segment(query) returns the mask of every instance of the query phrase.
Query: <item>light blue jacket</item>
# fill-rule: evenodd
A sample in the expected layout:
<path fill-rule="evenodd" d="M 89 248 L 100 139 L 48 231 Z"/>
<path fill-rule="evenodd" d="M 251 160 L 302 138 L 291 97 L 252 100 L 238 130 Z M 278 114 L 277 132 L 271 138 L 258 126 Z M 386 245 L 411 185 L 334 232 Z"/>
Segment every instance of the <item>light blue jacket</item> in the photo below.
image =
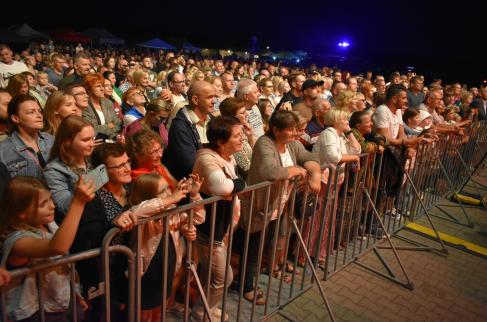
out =
<path fill-rule="evenodd" d="M 45 179 L 50 191 L 57 210 L 64 215 L 68 210 L 72 200 L 75 187 L 79 179 L 79 175 L 77 174 L 62 161 L 58 157 L 47 164 L 44 170 Z"/>

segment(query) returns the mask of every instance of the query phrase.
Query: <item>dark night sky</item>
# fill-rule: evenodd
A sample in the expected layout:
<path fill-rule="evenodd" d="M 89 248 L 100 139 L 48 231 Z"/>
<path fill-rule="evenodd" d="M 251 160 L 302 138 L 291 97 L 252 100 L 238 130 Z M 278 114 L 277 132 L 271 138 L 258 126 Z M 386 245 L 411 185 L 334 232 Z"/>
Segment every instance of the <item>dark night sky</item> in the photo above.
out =
<path fill-rule="evenodd" d="M 487 77 L 487 68 L 481 41 L 485 42 L 485 31 L 480 31 L 486 22 L 478 1 L 460 1 L 455 6 L 444 1 L 410 0 L 397 1 L 351 0 L 292 1 L 200 1 L 196 2 L 155 0 L 132 1 L 123 6 L 121 1 L 101 1 L 83 0 L 79 2 L 51 0 L 47 1 L 37 1 L 27 6 L 22 2 L 9 1 L 3 8 L 8 12 L 0 23 L 1 28 L 25 21 L 41 31 L 67 26 L 79 31 L 89 27 L 105 27 L 115 34 L 126 38 L 130 43 L 157 36 L 166 39 L 172 37 L 184 37 L 201 47 L 234 47 L 246 48 L 252 35 L 257 36 L 260 47 L 269 46 L 273 49 L 301 49 L 316 54 L 338 54 L 365 59 L 371 67 L 383 66 L 403 69 L 407 66 L 415 66 L 418 71 L 428 75 L 466 82 L 475 83 Z M 353 43 L 346 54 L 337 52 L 337 42 L 345 39 Z"/>

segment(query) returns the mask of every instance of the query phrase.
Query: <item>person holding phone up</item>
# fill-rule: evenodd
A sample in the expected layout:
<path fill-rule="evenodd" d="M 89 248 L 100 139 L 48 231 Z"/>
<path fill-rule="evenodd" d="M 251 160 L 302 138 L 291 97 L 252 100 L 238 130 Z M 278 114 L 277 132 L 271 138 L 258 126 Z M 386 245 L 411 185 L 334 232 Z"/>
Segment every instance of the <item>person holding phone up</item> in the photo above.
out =
<path fill-rule="evenodd" d="M 78 116 L 72 115 L 63 120 L 60 125 L 56 134 L 55 140 L 50 154 L 49 159 L 44 171 L 46 182 L 51 192 L 56 207 L 57 215 L 63 218 L 68 209 L 72 199 L 75 185 L 81 175 L 87 174 L 91 168 L 89 160 L 95 145 L 94 139 L 95 131 L 91 123 Z"/>

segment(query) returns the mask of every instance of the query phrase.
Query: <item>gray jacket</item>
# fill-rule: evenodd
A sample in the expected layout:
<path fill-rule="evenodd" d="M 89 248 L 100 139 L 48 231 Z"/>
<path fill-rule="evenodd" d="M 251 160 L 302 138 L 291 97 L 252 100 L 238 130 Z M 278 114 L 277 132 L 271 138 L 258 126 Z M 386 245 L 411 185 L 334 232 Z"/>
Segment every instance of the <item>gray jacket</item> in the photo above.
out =
<path fill-rule="evenodd" d="M 74 189 L 76 184 L 79 179 L 79 175 L 77 174 L 62 161 L 58 157 L 47 164 L 44 171 L 46 182 L 51 192 L 53 200 L 58 211 L 65 215 L 68 210 L 73 197 Z"/>
<path fill-rule="evenodd" d="M 83 118 L 94 126 L 96 133 L 102 133 L 107 135 L 111 138 L 113 138 L 122 131 L 122 122 L 118 116 L 115 112 L 113 105 L 111 101 L 107 99 L 101 99 L 101 108 L 104 115 L 105 120 L 105 124 L 102 125 L 98 115 L 90 100 L 89 106 L 83 110 L 82 115 Z M 107 124 L 112 123 L 116 126 L 114 128 L 110 128 Z"/>
<path fill-rule="evenodd" d="M 34 150 L 26 145 L 21 138 L 18 132 L 14 131 L 8 138 L 0 143 L 0 162 L 4 164 L 12 177 L 19 176 L 31 176 L 41 178 L 43 177 L 43 171 L 41 163 L 40 163 Z M 39 132 L 38 145 L 43 158 L 47 162 L 52 147 L 54 142 L 54 136 L 44 132 Z"/>
<path fill-rule="evenodd" d="M 247 179 L 248 186 L 266 181 L 277 181 L 281 180 L 281 183 L 275 184 L 271 187 L 269 202 L 269 206 L 266 213 L 266 202 L 267 188 L 257 190 L 254 194 L 254 199 L 253 208 L 250 210 L 251 198 L 244 198 L 242 201 L 242 207 L 240 225 L 245 231 L 251 217 L 250 233 L 253 233 L 264 229 L 264 223 L 267 217 L 268 224 L 274 210 L 278 209 L 279 203 L 281 199 L 279 195 L 282 184 L 288 176 L 288 169 L 283 167 L 277 145 L 267 134 L 259 138 L 254 146 L 251 163 Z M 306 162 L 311 161 L 319 162 L 318 156 L 306 150 L 300 142 L 294 141 L 286 145 L 295 165 L 303 166 Z"/>

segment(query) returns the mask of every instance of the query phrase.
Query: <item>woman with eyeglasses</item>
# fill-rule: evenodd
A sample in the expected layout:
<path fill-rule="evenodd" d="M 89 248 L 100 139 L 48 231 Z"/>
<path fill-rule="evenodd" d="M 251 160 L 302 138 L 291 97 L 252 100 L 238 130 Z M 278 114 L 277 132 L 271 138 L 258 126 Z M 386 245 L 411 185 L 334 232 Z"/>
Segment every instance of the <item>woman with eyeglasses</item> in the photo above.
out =
<path fill-rule="evenodd" d="M 123 126 L 127 126 L 133 122 L 138 119 L 143 118 L 146 112 L 145 107 L 146 99 L 144 95 L 139 88 L 133 87 L 125 92 L 123 96 L 123 100 L 126 105 L 131 107 L 124 116 L 123 121 Z"/>
<path fill-rule="evenodd" d="M 114 109 L 111 101 L 105 98 L 104 85 L 104 78 L 98 74 L 90 74 L 85 77 L 85 87 L 89 95 L 89 103 L 88 108 L 84 109 L 82 113 L 83 118 L 93 125 L 97 135 L 101 135 L 107 139 L 113 139 L 119 134 L 122 128 L 122 123 L 120 119 L 117 115 Z"/>
<path fill-rule="evenodd" d="M 170 174 L 168 169 L 161 163 L 164 147 L 161 137 L 153 131 L 142 130 L 136 133 L 127 140 L 127 149 L 132 161 L 132 178 L 134 179 L 143 174 L 150 173 L 155 173 L 163 176 L 170 185 L 177 185 L 176 179 Z"/>
<path fill-rule="evenodd" d="M 76 253 L 87 250 L 101 247 L 102 241 L 105 235 L 112 227 L 117 226 L 125 231 L 132 228 L 137 220 L 129 213 L 124 213 L 128 208 L 129 186 L 131 182 L 131 174 L 130 160 L 127 155 L 124 146 L 118 143 L 106 143 L 97 146 L 93 153 L 91 160 L 94 167 L 105 164 L 109 180 L 102 188 L 97 191 L 93 200 L 87 204 L 80 221 L 75 239 L 70 249 L 71 253 Z M 124 273 L 127 267 L 127 260 L 121 256 L 113 255 L 111 259 L 110 269 L 112 316 L 115 321 L 125 321 L 124 314 L 120 307 L 120 303 L 126 303 L 127 289 L 127 283 Z M 78 262 L 77 267 L 82 287 L 86 291 L 92 287 L 96 288 L 101 281 L 98 273 L 101 269 L 100 262 L 95 259 Z M 101 298 L 95 298 L 90 301 L 90 308 L 85 314 L 85 321 L 102 321 L 103 304 Z M 127 244 L 127 235 L 119 234 L 114 239 L 112 244 Z M 82 294 L 87 298 L 86 294 Z"/>

